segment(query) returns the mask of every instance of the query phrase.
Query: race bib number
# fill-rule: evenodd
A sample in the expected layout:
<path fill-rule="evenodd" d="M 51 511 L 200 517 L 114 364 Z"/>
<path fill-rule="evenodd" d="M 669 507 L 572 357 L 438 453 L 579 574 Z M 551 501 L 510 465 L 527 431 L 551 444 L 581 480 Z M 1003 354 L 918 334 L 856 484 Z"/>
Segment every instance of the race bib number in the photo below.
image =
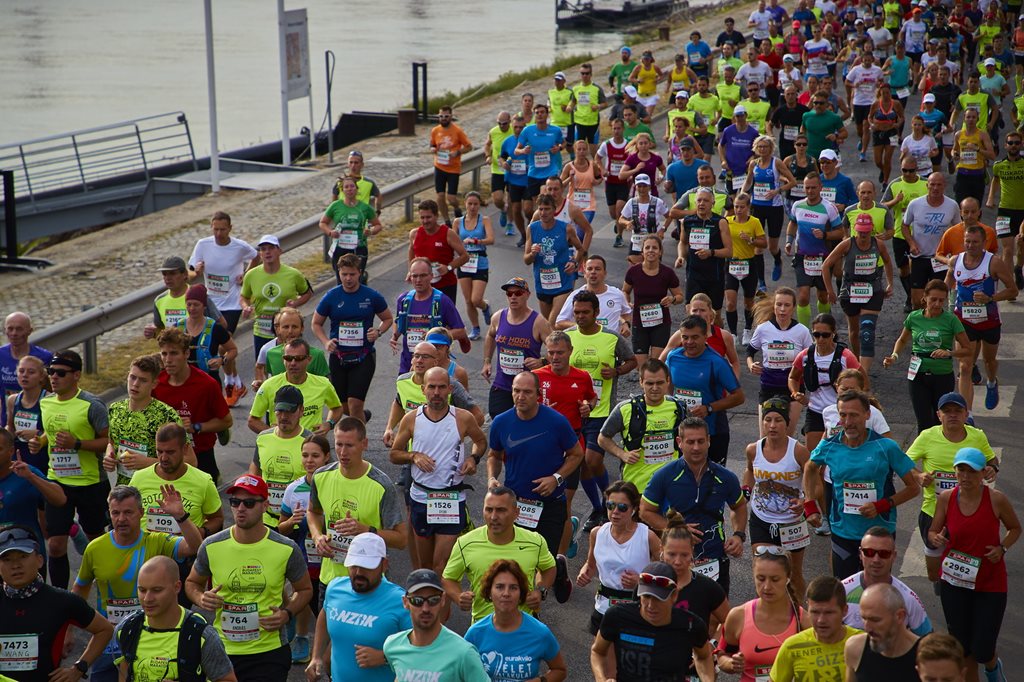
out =
<path fill-rule="evenodd" d="M 855 256 L 854 267 L 854 274 L 860 276 L 866 276 L 873 275 L 877 268 L 877 260 L 875 256 L 859 254 Z"/>
<path fill-rule="evenodd" d="M 38 433 L 38 423 L 36 415 L 30 412 L 20 410 L 15 412 L 13 417 L 16 432 L 21 432 L 26 431 Z"/>
<path fill-rule="evenodd" d="M 732 182 L 732 189 L 738 191 L 742 189 L 746 181 L 747 176 L 745 175 L 737 176 L 733 177 Z"/>
<path fill-rule="evenodd" d="M 343 564 L 346 557 L 353 538 L 352 536 L 344 536 L 337 531 L 332 529 L 328 532 L 329 545 L 334 552 L 332 559 L 335 563 Z"/>
<path fill-rule="evenodd" d="M 687 410 L 691 410 L 703 404 L 703 397 L 701 391 L 692 389 L 679 388 L 675 388 L 674 392 L 674 396 L 685 403 Z"/>
<path fill-rule="evenodd" d="M 767 344 L 764 350 L 764 367 L 768 369 L 779 370 L 789 370 L 793 363 L 797 350 L 795 346 L 792 342 L 776 342 Z"/>
<path fill-rule="evenodd" d="M 338 321 L 337 346 L 360 348 L 364 345 L 365 333 L 362 321 Z"/>
<path fill-rule="evenodd" d="M 789 190 L 791 197 L 795 199 L 801 199 L 806 197 L 806 193 L 800 181 L 796 185 Z"/>
<path fill-rule="evenodd" d="M 952 472 L 933 471 L 933 488 L 936 495 L 938 495 L 945 491 L 952 490 L 957 484 L 956 474 Z"/>
<path fill-rule="evenodd" d="M 279 515 L 288 483 L 283 483 L 271 481 L 267 481 L 269 494 L 268 498 L 269 504 L 269 512 L 275 516 Z"/>
<path fill-rule="evenodd" d="M 804 271 L 807 276 L 814 277 L 821 276 L 823 267 L 824 257 L 820 256 L 805 256 L 803 259 L 803 265 Z"/>
<path fill-rule="evenodd" d="M 223 606 L 220 621 L 224 638 L 233 642 L 256 641 L 260 637 L 258 618 L 258 604 L 254 603 L 240 604 L 225 602 Z"/>
<path fill-rule="evenodd" d="M 619 160 L 609 160 L 609 173 L 617 178 L 622 169 L 625 161 Z"/>
<path fill-rule="evenodd" d="M 741 280 L 749 275 L 750 271 L 750 263 L 748 260 L 736 259 L 730 259 L 728 265 L 728 273 L 737 280 Z"/>
<path fill-rule="evenodd" d="M 718 559 L 701 559 L 693 562 L 692 567 L 693 571 L 713 580 L 717 580 L 720 574 L 720 563 Z"/>
<path fill-rule="evenodd" d="M 205 282 L 209 293 L 224 295 L 229 293 L 231 288 L 231 282 L 229 276 L 222 275 L 206 274 L 205 278 Z"/>
<path fill-rule="evenodd" d="M 755 666 L 754 671 L 754 682 L 771 682 L 770 673 L 772 666 Z"/>
<path fill-rule="evenodd" d="M 542 289 L 557 289 L 561 287 L 561 274 L 558 268 L 540 268 L 540 283 Z"/>
<path fill-rule="evenodd" d="M 896 89 L 896 95 L 898 99 L 905 99 L 909 97 L 910 91 L 908 87 L 904 87 Z"/>
<path fill-rule="evenodd" d="M 859 515 L 861 506 L 869 503 L 873 503 L 877 501 L 877 490 L 874 483 L 870 482 L 843 482 L 843 514 Z"/>
<path fill-rule="evenodd" d="M 651 433 L 645 434 L 643 441 L 643 459 L 645 464 L 652 465 L 656 464 L 659 465 L 672 461 L 675 457 L 676 449 L 673 434 L 669 432 L 667 433 Z"/>
<path fill-rule="evenodd" d="M 917 374 L 920 369 L 922 363 L 922 359 L 917 356 L 911 356 L 908 368 L 907 377 L 908 380 L 914 380 Z"/>
<path fill-rule="evenodd" d="M 304 540 L 304 547 L 307 559 L 307 563 L 311 565 L 320 565 L 322 562 L 322 558 L 317 550 L 315 542 L 307 536 Z"/>
<path fill-rule="evenodd" d="M 165 327 L 170 328 L 179 326 L 181 322 L 185 320 L 187 316 L 187 311 L 183 309 L 167 309 L 165 312 Z"/>
<path fill-rule="evenodd" d="M 942 563 L 942 580 L 952 585 L 971 590 L 975 590 L 982 559 L 951 549 Z"/>
<path fill-rule="evenodd" d="M 870 283 L 851 283 L 849 290 L 850 303 L 861 304 L 867 303 L 873 297 L 873 285 Z"/>
<path fill-rule="evenodd" d="M 995 226 L 997 237 L 1005 237 L 1011 234 L 1010 218 L 1004 216 L 1002 217 L 997 217 Z"/>
<path fill-rule="evenodd" d="M 469 258 L 460 268 L 463 274 L 476 274 L 479 270 L 479 261 L 480 255 L 477 253 L 470 253 Z"/>
<path fill-rule="evenodd" d="M 753 200 L 766 201 L 770 200 L 767 194 L 772 189 L 769 183 L 755 182 L 753 185 Z"/>
<path fill-rule="evenodd" d="M 947 271 L 949 266 L 936 258 L 932 257 L 930 260 L 933 273 L 943 272 Z"/>
<path fill-rule="evenodd" d="M 529 529 L 534 529 L 538 526 L 543 508 L 543 502 L 539 501 L 517 500 L 517 504 L 519 513 L 516 524 Z"/>
<path fill-rule="evenodd" d="M 406 343 L 407 347 L 410 352 L 414 351 L 415 346 L 424 341 L 426 334 L 426 330 L 421 328 L 409 328 L 406 332 Z"/>
<path fill-rule="evenodd" d="M 159 532 L 168 534 L 179 535 L 181 534 L 180 526 L 174 518 L 159 507 L 149 507 L 146 511 L 146 529 L 150 532 Z"/>
<path fill-rule="evenodd" d="M 546 168 L 550 166 L 551 162 L 551 156 L 549 152 L 538 152 L 534 154 L 534 164 L 536 168 Z"/>
<path fill-rule="evenodd" d="M 509 164 L 511 173 L 517 175 L 523 175 L 527 173 L 527 163 L 525 159 L 512 159 Z"/>
<path fill-rule="evenodd" d="M 591 199 L 591 190 L 574 190 L 572 194 L 572 202 L 578 207 L 582 209 L 587 209 L 590 207 Z"/>
<path fill-rule="evenodd" d="M 593 388 L 595 392 L 598 396 L 602 396 L 603 386 L 603 379 L 599 378 L 592 378 L 592 382 Z"/>
<path fill-rule="evenodd" d="M 889 145 L 894 147 L 898 147 L 899 145 L 899 136 L 894 134 L 889 137 Z"/>
<path fill-rule="evenodd" d="M 648 235 L 647 233 L 634 230 L 631 235 L 630 239 L 631 245 L 632 252 L 641 252 L 643 242 Z"/>
<path fill-rule="evenodd" d="M 440 263 L 431 263 L 431 268 L 432 276 L 431 283 L 433 284 L 438 282 L 442 279 L 442 274 L 440 269 L 441 265 Z"/>
<path fill-rule="evenodd" d="M 504 374 L 511 375 L 515 375 L 521 373 L 525 368 L 525 355 L 523 350 L 517 349 L 507 349 L 503 350 L 499 350 L 498 357 L 499 368 Z"/>
<path fill-rule="evenodd" d="M 710 249 L 710 243 L 711 229 L 708 227 L 695 227 L 690 229 L 689 234 L 689 245 L 690 249 L 695 250 Z"/>
<path fill-rule="evenodd" d="M 148 457 L 148 446 L 145 444 L 137 443 L 123 439 L 119 439 L 117 455 L 117 471 L 118 475 L 130 479 L 134 472 L 126 467 L 122 462 L 123 457 L 128 454 L 137 455 Z"/>
<path fill-rule="evenodd" d="M 820 197 L 834 203 L 837 195 L 837 189 L 834 187 L 823 187 L 820 193 Z"/>
<path fill-rule="evenodd" d="M 792 551 L 804 548 L 810 545 L 811 539 L 807 521 L 802 521 L 792 524 L 779 526 L 779 537 L 783 548 L 788 551 Z"/>
<path fill-rule="evenodd" d="M 961 150 L 960 155 L 960 160 L 962 164 L 969 165 L 973 165 L 977 163 L 978 154 L 976 150 Z"/>
<path fill-rule="evenodd" d="M 589 106 L 591 102 L 590 99 L 590 92 L 581 92 L 577 94 L 577 99 L 578 103 L 582 106 Z"/>
<path fill-rule="evenodd" d="M 108 599 L 106 603 L 106 608 L 107 620 L 115 626 L 119 624 L 126 618 L 137 611 L 141 610 L 140 601 L 136 598 L 130 598 L 126 599 Z"/>
<path fill-rule="evenodd" d="M 29 671 L 36 670 L 39 656 L 38 634 L 16 634 L 14 635 L 0 635 L 0 671 Z"/>
<path fill-rule="evenodd" d="M 783 139 L 789 141 L 795 141 L 799 133 L 799 126 L 791 126 L 787 125 L 783 127 Z"/>
<path fill-rule="evenodd" d="M 358 244 L 358 232 L 351 230 L 342 230 L 339 235 L 337 242 L 338 247 L 345 250 L 353 250 L 357 248 Z"/>
<path fill-rule="evenodd" d="M 660 303 L 642 304 L 639 309 L 639 314 L 642 327 L 647 328 L 659 326 L 663 322 L 664 318 L 663 309 Z"/>
<path fill-rule="evenodd" d="M 451 158 L 451 154 L 449 150 L 440 150 L 440 148 L 437 152 L 437 163 L 440 165 L 449 165 Z"/>
<path fill-rule="evenodd" d="M 459 492 L 428 492 L 428 498 L 426 503 L 427 523 L 431 525 L 440 524 L 450 525 L 460 523 L 459 504 Z"/>
<path fill-rule="evenodd" d="M 81 466 L 80 453 L 74 450 L 53 450 L 50 456 L 50 465 L 58 477 L 63 477 L 80 476 L 84 474 Z"/>
<path fill-rule="evenodd" d="M 258 315 L 254 322 L 254 334 L 266 338 L 273 337 L 273 320 L 274 316 L 272 315 Z"/>
<path fill-rule="evenodd" d="M 976 322 L 986 321 L 988 317 L 987 310 L 987 306 L 983 304 L 971 303 L 963 303 L 961 306 L 961 311 L 962 317 L 965 321 Z"/>

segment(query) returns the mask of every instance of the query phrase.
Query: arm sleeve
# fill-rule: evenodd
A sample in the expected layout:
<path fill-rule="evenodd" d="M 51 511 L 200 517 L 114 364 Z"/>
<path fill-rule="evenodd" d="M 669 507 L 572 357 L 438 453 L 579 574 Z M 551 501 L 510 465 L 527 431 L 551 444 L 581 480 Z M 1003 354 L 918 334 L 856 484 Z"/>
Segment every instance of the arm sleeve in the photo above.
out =
<path fill-rule="evenodd" d="M 389 483 L 386 488 L 380 504 L 380 515 L 382 527 L 390 530 L 396 527 L 402 523 L 404 519 L 404 512 L 399 493 L 393 483 Z"/>
<path fill-rule="evenodd" d="M 600 433 L 609 438 L 613 438 L 623 431 L 624 422 L 621 410 L 623 402 L 613 408 L 603 423 Z"/>
<path fill-rule="evenodd" d="M 83 586 L 91 585 L 95 578 L 92 563 L 92 553 L 87 546 L 86 552 L 82 555 L 82 560 L 76 580 L 76 584 Z"/>
<path fill-rule="evenodd" d="M 336 390 L 333 385 L 328 381 L 324 387 L 325 405 L 329 410 L 341 406 L 341 402 Z"/>
<path fill-rule="evenodd" d="M 203 633 L 203 642 L 201 650 L 201 662 L 203 674 L 209 680 L 220 680 L 233 671 L 233 667 L 215 628 L 208 625 Z"/>
<path fill-rule="evenodd" d="M 497 451 L 504 451 L 504 448 L 502 440 L 504 428 L 502 428 L 503 420 L 497 419 L 492 422 L 488 434 L 488 444 L 491 449 Z"/>
<path fill-rule="evenodd" d="M 268 394 L 264 389 L 268 384 L 265 382 L 256 393 L 253 399 L 253 403 L 250 410 L 250 416 L 261 418 L 267 413 L 269 401 Z"/>
<path fill-rule="evenodd" d="M 556 319 L 557 322 L 568 321 L 573 321 L 573 304 L 576 294 L 574 291 L 565 301 Z"/>
<path fill-rule="evenodd" d="M 330 318 L 330 313 L 332 306 L 332 302 L 328 301 L 331 292 L 329 292 L 323 296 L 316 306 L 315 311 L 318 314 L 326 318 Z"/>
<path fill-rule="evenodd" d="M 292 545 L 292 551 L 288 559 L 286 567 L 286 578 L 293 583 L 299 581 L 303 576 L 307 575 L 307 570 L 306 563 L 301 550 L 292 540 L 288 539 L 288 543 Z"/>
<path fill-rule="evenodd" d="M 92 621 L 97 612 L 90 606 L 86 600 L 73 593 L 63 591 L 62 596 L 66 596 L 67 601 L 65 613 L 69 615 L 69 620 L 79 627 L 85 629 Z"/>
<path fill-rule="evenodd" d="M 197 574 L 206 577 L 211 577 L 212 575 L 208 556 L 206 543 L 204 542 L 200 547 L 197 553 L 193 567 Z"/>
<path fill-rule="evenodd" d="M 213 298 L 208 298 L 206 308 L 206 315 L 212 319 L 217 320 L 221 315 L 220 311 L 212 299 Z"/>
<path fill-rule="evenodd" d="M 100 432 L 109 428 L 109 421 L 108 410 L 105 404 L 96 397 L 91 397 L 88 412 L 88 420 L 95 431 Z"/>
<path fill-rule="evenodd" d="M 323 508 L 319 499 L 315 473 L 310 484 L 310 496 L 309 509 L 318 512 L 323 512 Z"/>
<path fill-rule="evenodd" d="M 635 354 L 632 348 L 632 344 L 624 338 L 621 334 L 617 334 L 615 353 L 617 365 L 629 360 L 635 358 Z M 631 309 L 627 306 L 623 308 L 622 314 L 631 314 Z"/>
<path fill-rule="evenodd" d="M 263 345 L 260 350 L 258 354 L 256 364 L 263 365 L 265 368 L 267 364 L 267 359 L 269 351 L 275 344 L 272 342 Z"/>

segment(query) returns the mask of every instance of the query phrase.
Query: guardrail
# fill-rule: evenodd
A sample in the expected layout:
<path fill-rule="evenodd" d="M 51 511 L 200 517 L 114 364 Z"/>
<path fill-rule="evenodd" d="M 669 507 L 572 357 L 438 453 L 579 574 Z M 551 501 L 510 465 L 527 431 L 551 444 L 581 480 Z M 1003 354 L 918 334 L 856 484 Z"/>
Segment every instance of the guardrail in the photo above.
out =
<path fill-rule="evenodd" d="M 165 289 L 164 284 L 155 284 L 119 298 L 97 305 L 33 334 L 31 342 L 54 350 L 71 348 L 83 344 L 86 373 L 95 372 L 97 360 L 96 337 L 150 314 L 153 308 L 153 299 Z M 388 207 L 404 201 L 405 220 L 414 220 L 414 195 L 428 190 L 433 191 L 433 168 L 412 175 L 382 188 L 382 206 Z M 318 227 L 322 213 L 318 213 L 277 233 L 283 251 L 287 252 L 324 235 Z M 471 174 L 474 189 L 479 186 L 481 168 L 486 165 L 483 150 L 477 150 L 465 155 L 462 164 L 462 175 Z"/>

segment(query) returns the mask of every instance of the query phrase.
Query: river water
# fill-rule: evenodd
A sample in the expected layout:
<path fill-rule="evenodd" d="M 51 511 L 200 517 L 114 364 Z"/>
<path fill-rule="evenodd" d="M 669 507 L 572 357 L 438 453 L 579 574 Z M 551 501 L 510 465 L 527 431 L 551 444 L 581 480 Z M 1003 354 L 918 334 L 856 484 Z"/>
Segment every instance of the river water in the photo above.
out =
<path fill-rule="evenodd" d="M 0 22 L 0 144 L 178 110 L 187 114 L 197 154 L 209 153 L 209 132 L 202 0 L 2 0 L 4 21 Z M 434 95 L 492 80 L 501 73 L 546 63 L 560 55 L 613 51 L 623 40 L 620 31 L 555 31 L 553 0 L 289 0 L 285 9 L 307 8 L 310 27 L 310 49 L 315 127 L 319 128 L 326 112 L 324 51 L 331 49 L 337 56 L 332 100 L 335 115 L 350 110 L 388 111 L 411 101 L 411 61 L 426 60 L 429 64 L 429 89 Z M 213 9 L 220 146 L 223 151 L 281 138 L 276 2 L 272 0 L 214 0 Z M 310 121 L 307 99 L 290 103 L 290 132 L 294 135 Z"/>

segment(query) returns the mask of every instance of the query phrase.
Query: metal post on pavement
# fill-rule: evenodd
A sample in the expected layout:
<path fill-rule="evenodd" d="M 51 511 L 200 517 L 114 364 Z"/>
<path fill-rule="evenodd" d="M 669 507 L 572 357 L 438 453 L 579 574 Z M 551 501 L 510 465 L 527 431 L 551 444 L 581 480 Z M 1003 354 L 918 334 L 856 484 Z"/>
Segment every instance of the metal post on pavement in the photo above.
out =
<path fill-rule="evenodd" d="M 282 165 L 291 165 L 291 152 L 289 130 L 288 68 L 287 61 L 285 4 L 283 0 L 277 0 L 279 43 L 280 90 L 281 102 L 282 130 Z"/>
<path fill-rule="evenodd" d="M 332 103 L 333 67 L 335 60 L 335 56 L 332 50 L 325 50 L 326 89 L 328 127 L 328 164 L 334 164 L 334 142 L 333 138 L 334 128 L 332 109 Z"/>
<path fill-rule="evenodd" d="M 95 374 L 98 369 L 98 361 L 97 336 L 93 336 L 83 342 L 83 359 L 84 369 L 87 374 Z M 90 305 L 84 305 L 80 307 L 83 312 L 95 307 Z"/>
<path fill-rule="evenodd" d="M 208 100 L 210 124 L 210 152 L 211 192 L 215 194 L 219 193 L 219 154 L 215 73 L 212 13 L 212 0 L 204 0 L 204 9 L 208 95 Z"/>

